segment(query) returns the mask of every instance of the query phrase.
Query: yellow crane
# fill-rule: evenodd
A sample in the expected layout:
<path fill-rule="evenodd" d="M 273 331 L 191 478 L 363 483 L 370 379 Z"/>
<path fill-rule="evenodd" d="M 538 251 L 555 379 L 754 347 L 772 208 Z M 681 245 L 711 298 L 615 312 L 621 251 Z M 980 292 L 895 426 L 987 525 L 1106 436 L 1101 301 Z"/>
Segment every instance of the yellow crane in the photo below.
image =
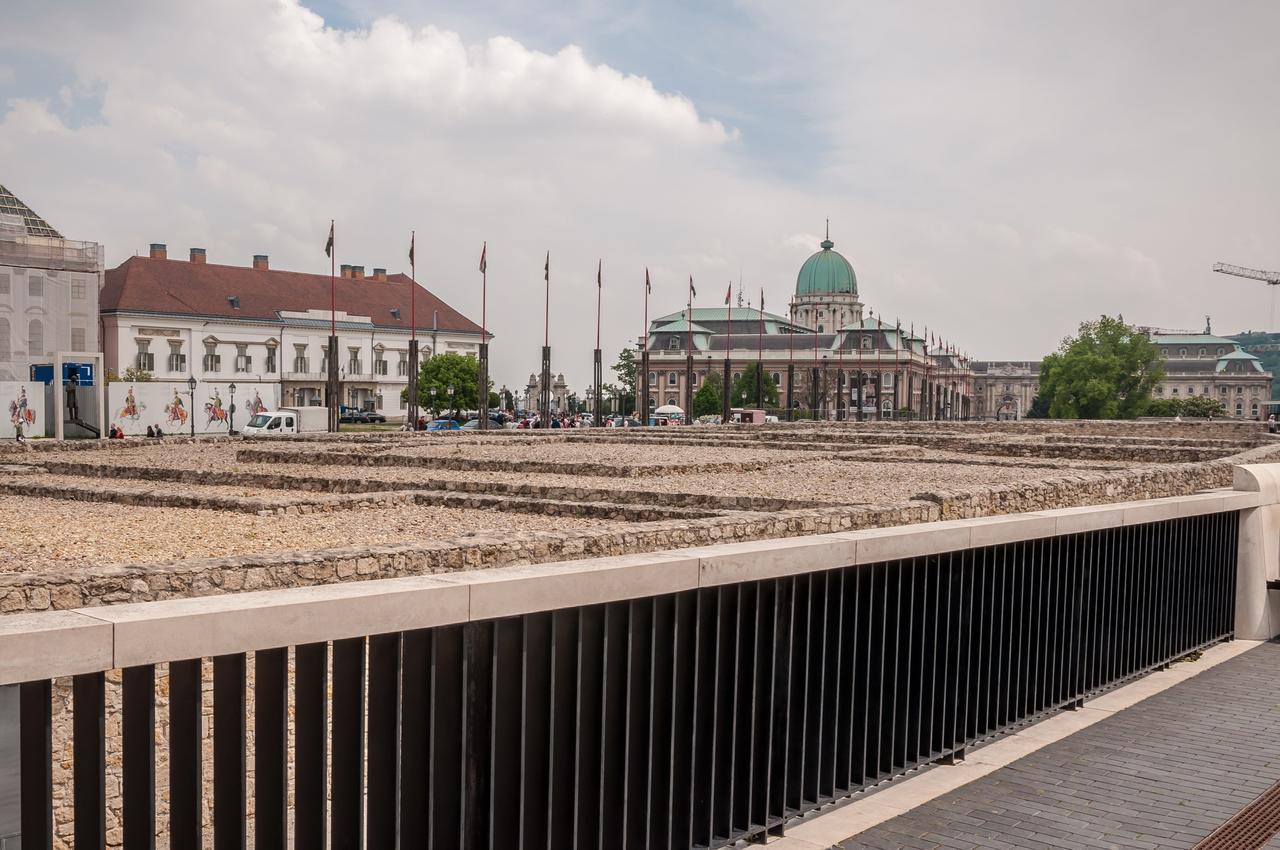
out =
<path fill-rule="evenodd" d="M 1253 269 L 1219 262 L 1214 264 L 1212 271 L 1238 277 L 1261 281 L 1271 287 L 1271 303 L 1268 330 L 1273 330 L 1275 326 L 1275 300 L 1276 291 L 1275 287 L 1280 286 L 1280 271 L 1269 271 Z"/>

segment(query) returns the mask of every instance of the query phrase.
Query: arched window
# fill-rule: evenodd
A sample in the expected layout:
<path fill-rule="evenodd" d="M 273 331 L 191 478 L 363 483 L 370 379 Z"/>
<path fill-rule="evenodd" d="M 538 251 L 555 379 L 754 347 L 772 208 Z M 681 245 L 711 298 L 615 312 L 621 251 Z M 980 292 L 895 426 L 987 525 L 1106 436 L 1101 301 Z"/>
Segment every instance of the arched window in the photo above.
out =
<path fill-rule="evenodd" d="M 677 373 L 673 371 L 667 372 L 667 382 L 668 386 L 677 386 Z"/>
<path fill-rule="evenodd" d="M 780 385 L 780 374 L 775 371 L 772 375 L 772 380 L 775 386 Z"/>
<path fill-rule="evenodd" d="M 653 385 L 657 383 L 657 378 L 655 372 L 650 372 L 648 378 L 648 384 Z"/>
<path fill-rule="evenodd" d="M 677 403 L 674 396 L 668 396 L 666 403 L 669 405 L 674 405 Z"/>
<path fill-rule="evenodd" d="M 5 318 L 0 318 L 0 362 L 8 361 L 10 359 L 11 347 L 11 335 L 9 321 Z"/>
<path fill-rule="evenodd" d="M 1198 356 L 1203 357 L 1206 355 L 1206 348 L 1202 347 L 1199 348 Z"/>
<path fill-rule="evenodd" d="M 28 337 L 28 355 L 35 357 L 44 357 L 44 334 L 42 321 L 38 319 L 32 319 L 29 324 Z"/>
<path fill-rule="evenodd" d="M 871 337 L 864 335 L 860 337 L 860 347 L 863 349 L 870 350 L 872 346 L 871 343 Z"/>
<path fill-rule="evenodd" d="M 821 334 L 822 333 L 824 332 L 824 326 L 820 323 L 817 327 L 817 333 Z"/>
<path fill-rule="evenodd" d="M 657 401 L 656 397 L 650 396 L 648 400 L 648 406 L 651 411 L 657 406 Z"/>
<path fill-rule="evenodd" d="M 678 350 L 680 347 L 680 341 L 678 337 L 673 335 L 669 339 L 668 344 L 669 350 Z"/>
<path fill-rule="evenodd" d="M 1180 357 L 1185 357 L 1187 352 L 1187 348 L 1179 348 L 1178 355 Z"/>

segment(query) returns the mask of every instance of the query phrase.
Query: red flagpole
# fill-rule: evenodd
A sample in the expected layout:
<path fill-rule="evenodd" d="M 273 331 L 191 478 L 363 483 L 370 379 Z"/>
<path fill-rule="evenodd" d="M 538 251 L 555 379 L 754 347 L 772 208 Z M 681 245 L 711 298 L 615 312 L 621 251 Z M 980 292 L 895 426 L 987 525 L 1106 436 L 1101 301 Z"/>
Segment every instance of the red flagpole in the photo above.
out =
<path fill-rule="evenodd" d="M 764 323 L 763 316 L 763 311 L 764 297 L 763 290 L 761 288 L 758 324 L 758 368 L 761 373 L 761 380 L 763 383 L 763 375 L 762 356 L 763 348 L 762 344 Z"/>
<path fill-rule="evenodd" d="M 727 339 L 726 358 L 730 357 L 732 338 L 732 322 L 731 315 L 732 305 L 731 301 L 732 299 L 731 294 L 732 286 L 730 282 L 729 291 L 726 302 L 727 334 Z"/>
<path fill-rule="evenodd" d="M 411 331 L 411 340 L 416 340 L 416 231 L 411 231 Z"/>
<path fill-rule="evenodd" d="M 487 342 L 487 240 L 482 243 L 482 255 L 485 259 L 485 267 L 482 271 L 482 341 Z"/>
<path fill-rule="evenodd" d="M 648 268 L 646 268 L 644 307 L 644 315 L 643 340 L 644 350 L 647 351 L 648 319 L 648 305 L 650 284 Z"/>
<path fill-rule="evenodd" d="M 330 253 L 331 261 L 331 336 L 336 336 L 336 285 L 335 274 L 336 252 L 336 238 Z M 331 219 L 331 234 L 334 233 L 334 220 Z"/>
<path fill-rule="evenodd" d="M 545 273 L 546 289 L 544 312 L 544 347 L 549 347 L 549 253 L 548 251 L 546 262 L 544 269 Z"/>
<path fill-rule="evenodd" d="M 597 286 L 597 306 L 596 349 L 600 349 L 600 331 L 601 311 L 602 289 L 601 273 L 602 269 L 602 259 L 598 267 Z"/>

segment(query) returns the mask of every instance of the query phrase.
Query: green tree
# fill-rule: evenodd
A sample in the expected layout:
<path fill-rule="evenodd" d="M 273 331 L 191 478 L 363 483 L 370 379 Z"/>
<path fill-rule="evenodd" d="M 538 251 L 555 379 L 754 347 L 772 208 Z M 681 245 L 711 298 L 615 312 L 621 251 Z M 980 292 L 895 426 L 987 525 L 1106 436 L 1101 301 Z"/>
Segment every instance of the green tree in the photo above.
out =
<path fill-rule="evenodd" d="M 756 376 L 761 370 L 760 364 L 754 363 L 746 368 L 734 382 L 730 398 L 731 406 L 749 406 L 754 407 L 756 403 Z M 764 407 L 776 407 L 779 403 L 779 396 L 778 389 L 769 373 L 765 372 L 763 376 L 763 383 Z"/>
<path fill-rule="evenodd" d="M 1077 336 L 1065 338 L 1058 351 L 1045 357 L 1041 369 L 1040 395 L 1048 402 L 1050 416 L 1054 418 L 1077 419 L 1132 419 L 1142 414 L 1150 402 L 1153 387 L 1164 376 L 1164 369 L 1157 350 L 1146 334 L 1124 323 L 1123 317 L 1100 316 L 1099 320 L 1081 323 Z"/>
<path fill-rule="evenodd" d="M 1042 419 L 1049 417 L 1049 404 L 1047 399 L 1040 395 L 1036 395 L 1033 399 L 1026 415 L 1027 418 Z"/>
<path fill-rule="evenodd" d="M 1146 415 L 1156 417 L 1174 417 L 1183 413 L 1183 407 L 1181 399 L 1173 398 L 1162 398 L 1152 400 L 1145 411 Z"/>
<path fill-rule="evenodd" d="M 1207 418 L 1212 417 L 1220 417 L 1226 415 L 1226 410 L 1222 403 L 1206 395 L 1185 397 L 1181 403 L 1181 412 L 1183 416 Z"/>
<path fill-rule="evenodd" d="M 621 397 L 619 403 L 619 410 L 630 410 L 635 408 L 636 377 L 638 364 L 634 351 L 630 348 L 624 348 L 620 352 L 612 370 L 618 379 L 618 383 L 621 389 Z"/>
<path fill-rule="evenodd" d="M 693 417 L 708 415 L 718 415 L 722 413 L 722 375 L 713 370 L 695 393 L 693 401 Z"/>
<path fill-rule="evenodd" d="M 445 353 L 432 356 L 421 364 L 417 385 L 419 406 L 426 409 L 441 410 L 478 410 L 479 363 L 477 359 L 455 353 Z M 455 390 L 451 404 L 448 391 L 451 386 Z M 407 391 L 402 394 L 402 399 L 407 399 Z"/>
<path fill-rule="evenodd" d="M 118 374 L 112 370 L 107 370 L 106 383 L 120 382 L 139 383 L 145 383 L 153 380 L 153 376 L 151 372 L 137 368 L 136 366 L 129 366 L 122 374 Z"/>

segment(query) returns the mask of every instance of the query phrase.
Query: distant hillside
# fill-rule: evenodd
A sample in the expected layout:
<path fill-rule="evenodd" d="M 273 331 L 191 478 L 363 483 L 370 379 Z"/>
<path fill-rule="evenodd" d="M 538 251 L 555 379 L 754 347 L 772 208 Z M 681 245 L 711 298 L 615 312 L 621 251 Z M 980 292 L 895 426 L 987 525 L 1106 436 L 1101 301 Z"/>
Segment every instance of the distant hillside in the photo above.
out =
<path fill-rule="evenodd" d="M 1245 350 L 1259 358 L 1264 369 L 1280 377 L 1280 333 L 1273 333 L 1246 331 L 1246 332 L 1226 337 L 1239 343 Z M 1272 400 L 1280 400 L 1280 381 L 1273 381 L 1272 390 Z"/>

